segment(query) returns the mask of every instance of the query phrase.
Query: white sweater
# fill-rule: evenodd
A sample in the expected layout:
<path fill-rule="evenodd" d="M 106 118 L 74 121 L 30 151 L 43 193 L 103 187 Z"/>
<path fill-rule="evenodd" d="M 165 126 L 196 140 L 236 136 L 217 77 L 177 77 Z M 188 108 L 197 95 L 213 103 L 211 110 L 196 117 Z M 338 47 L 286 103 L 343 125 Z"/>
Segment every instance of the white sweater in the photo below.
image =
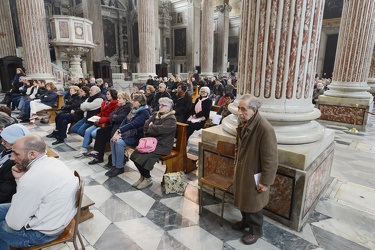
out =
<path fill-rule="evenodd" d="M 9 227 L 15 230 L 19 230 L 24 227 L 28 230 L 36 230 L 48 235 L 53 235 L 62 231 L 69 223 L 76 213 L 75 202 L 76 192 L 78 188 L 78 180 L 63 162 L 52 157 L 43 156 L 37 159 L 29 166 L 28 170 L 19 180 L 17 184 L 17 193 L 13 196 L 10 208 L 6 216 L 6 221 Z"/>

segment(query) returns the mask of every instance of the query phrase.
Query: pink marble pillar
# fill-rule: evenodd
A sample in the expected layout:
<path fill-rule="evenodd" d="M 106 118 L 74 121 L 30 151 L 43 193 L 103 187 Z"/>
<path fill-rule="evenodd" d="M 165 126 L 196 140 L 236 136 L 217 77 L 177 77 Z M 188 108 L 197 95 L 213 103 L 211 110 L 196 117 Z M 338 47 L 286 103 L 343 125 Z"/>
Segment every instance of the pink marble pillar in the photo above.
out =
<path fill-rule="evenodd" d="M 10 9 L 9 0 L 3 0 L 5 1 L 0 1 L 0 53 L 0 58 L 2 58 L 6 56 L 15 56 L 16 54 L 16 46 L 15 42 L 13 26 L 12 25 L 11 13 Z"/>
<path fill-rule="evenodd" d="M 354 1 L 344 0 L 337 48 L 336 53 L 332 83 L 324 95 L 319 97 L 319 108 L 322 113 L 321 120 L 350 127 L 354 126 L 354 122 L 363 128 L 367 125 L 368 115 L 364 111 L 371 111 L 373 104 L 373 96 L 368 92 L 370 88 L 367 82 L 369 75 L 375 40 L 374 32 L 375 28 L 375 0 L 364 0 Z"/>
<path fill-rule="evenodd" d="M 146 0 L 139 0 L 138 5 L 138 17 L 139 39 L 140 63 L 140 73 L 142 76 L 141 78 L 147 79 L 147 75 L 155 75 L 156 66 L 155 55 L 155 38 L 156 32 L 155 19 L 154 17 L 155 13 L 154 9 L 155 7 L 154 3 L 150 4 L 150 1 Z"/>
<path fill-rule="evenodd" d="M 314 120 L 320 116 L 320 112 L 312 104 L 312 97 L 314 78 L 317 59 L 323 12 L 324 0 L 311 1 L 307 0 L 287 0 L 283 1 L 271 0 L 267 1 L 255 0 L 253 1 L 242 1 L 242 9 L 239 54 L 239 71 L 238 94 L 251 93 L 260 99 L 262 103 L 260 111 L 272 124 L 276 132 L 278 143 L 283 144 L 293 144 L 308 143 L 320 140 L 325 129 Z M 223 123 L 223 129 L 234 135 L 237 124 L 233 116 Z M 235 104 L 232 108 L 232 113 L 237 113 Z"/>
<path fill-rule="evenodd" d="M 33 79 L 44 79 L 48 81 L 54 80 L 55 78 L 52 74 L 52 70 L 46 24 L 46 18 L 43 0 L 35 0 L 31 1 L 17 0 L 17 6 L 22 42 L 24 51 L 23 51 L 25 63 L 24 65 L 28 76 Z"/>
<path fill-rule="evenodd" d="M 213 75 L 212 70 L 213 72 L 213 65 L 214 33 L 214 0 L 202 0 L 202 17 L 201 40 L 201 75 Z"/>

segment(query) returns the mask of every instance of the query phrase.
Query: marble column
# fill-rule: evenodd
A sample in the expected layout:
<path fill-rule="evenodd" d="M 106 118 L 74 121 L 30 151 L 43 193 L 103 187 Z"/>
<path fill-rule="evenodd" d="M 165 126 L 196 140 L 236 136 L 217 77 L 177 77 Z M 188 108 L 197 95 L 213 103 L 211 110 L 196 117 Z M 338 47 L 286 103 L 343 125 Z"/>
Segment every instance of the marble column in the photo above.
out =
<path fill-rule="evenodd" d="M 202 0 L 202 17 L 201 40 L 201 76 L 209 76 L 213 75 L 213 61 L 214 39 L 214 0 Z"/>
<path fill-rule="evenodd" d="M 229 12 L 231 11 L 232 7 L 226 3 L 223 4 L 218 6 L 217 5 L 216 9 L 218 12 L 218 35 L 217 40 L 218 38 L 217 51 L 217 60 L 218 60 L 217 64 L 219 75 L 223 76 L 227 76 L 228 51 L 229 29 Z"/>
<path fill-rule="evenodd" d="M 103 24 L 101 10 L 101 0 L 82 0 L 83 12 L 83 17 L 88 19 L 93 22 L 92 27 L 92 31 L 93 41 L 96 46 L 95 48 L 91 49 L 87 55 L 87 69 L 89 74 L 92 75 L 94 74 L 93 66 L 93 62 L 97 62 L 105 59 Z"/>
<path fill-rule="evenodd" d="M 369 92 L 375 97 L 375 54 L 373 51 L 372 57 L 371 64 L 369 72 L 368 80 L 367 81 L 370 88 Z"/>
<path fill-rule="evenodd" d="M 187 47 L 186 51 L 187 55 L 187 72 L 194 72 L 196 66 L 200 66 L 200 38 L 199 40 L 200 34 L 200 27 L 201 23 L 200 18 L 201 5 L 200 1 L 195 0 L 191 1 L 187 4 L 187 33 L 186 37 L 187 41 Z"/>
<path fill-rule="evenodd" d="M 2 58 L 6 56 L 16 56 L 16 47 L 13 27 L 12 23 L 11 12 L 9 2 L 9 0 L 2 0 L 4 1 L 0 1 L 0 17 L 1 15 L 0 22 L 0 58 Z"/>
<path fill-rule="evenodd" d="M 278 143 L 285 144 L 297 144 L 308 143 L 320 140 L 325 129 L 315 121 L 320 115 L 320 111 L 312 106 L 312 96 L 322 20 L 324 1 L 320 0 L 315 1 L 301 0 L 296 2 L 292 0 L 284 1 L 269 0 L 265 1 L 243 1 L 239 53 L 239 70 L 238 95 L 250 93 L 259 98 L 263 104 L 260 111 L 272 124 L 276 132 Z M 235 134 L 237 125 L 237 116 L 231 116 L 223 124 L 223 128 L 231 134 Z M 234 105 L 232 114 L 237 112 Z"/>
<path fill-rule="evenodd" d="M 170 64 L 171 44 L 171 22 L 172 18 L 170 15 L 169 1 L 163 1 L 162 3 L 161 1 L 162 7 L 162 9 L 160 18 L 161 40 L 161 55 L 163 58 L 163 62 L 167 63 L 168 65 Z"/>
<path fill-rule="evenodd" d="M 31 1 L 17 0 L 18 15 L 22 40 L 24 52 L 24 67 L 25 67 L 27 76 L 32 79 L 44 79 L 47 81 L 55 81 L 55 78 L 52 74 L 52 70 L 46 23 L 44 0 L 35 0 Z"/>
<path fill-rule="evenodd" d="M 375 40 L 374 32 L 375 28 L 375 0 L 364 0 L 352 1 L 344 0 L 338 42 L 336 53 L 332 83 L 329 87 L 329 90 L 319 97 L 319 108 L 322 113 L 320 119 L 326 122 L 349 127 L 353 127 L 353 121 L 361 128 L 365 128 L 368 118 L 366 111 L 372 111 L 373 101 L 373 96 L 368 92 L 370 88 L 367 83 L 370 69 Z"/>
<path fill-rule="evenodd" d="M 259 113 L 270 122 L 275 130 L 278 143 L 278 168 L 274 185 L 270 186 L 270 201 L 263 213 L 267 216 L 297 231 L 301 230 L 329 183 L 334 151 L 334 131 L 326 129 L 313 120 L 319 118 L 320 112 L 312 106 L 312 95 L 315 71 L 317 60 L 324 5 L 324 0 L 251 0 L 243 0 L 242 5 L 239 58 L 239 67 L 238 96 L 249 93 L 259 98 L 262 104 Z M 222 125 L 216 126 L 202 130 L 202 140 L 199 153 L 199 178 L 209 172 L 213 160 L 223 162 L 219 168 L 225 168 L 225 161 L 219 157 L 214 157 L 217 141 L 224 141 L 235 143 L 236 139 L 233 135 L 237 126 L 237 106 L 236 103 L 229 105 L 233 115 L 225 118 Z M 223 173 L 229 173 L 224 169 L 219 170 Z"/>
<path fill-rule="evenodd" d="M 140 74 L 139 81 L 145 81 L 148 79 L 148 75 L 155 75 L 156 68 L 155 67 L 155 38 L 156 32 L 155 19 L 154 15 L 155 15 L 154 9 L 155 5 L 150 3 L 148 0 L 139 0 L 138 3 L 138 16 L 139 38 L 139 42 L 140 64 Z"/>

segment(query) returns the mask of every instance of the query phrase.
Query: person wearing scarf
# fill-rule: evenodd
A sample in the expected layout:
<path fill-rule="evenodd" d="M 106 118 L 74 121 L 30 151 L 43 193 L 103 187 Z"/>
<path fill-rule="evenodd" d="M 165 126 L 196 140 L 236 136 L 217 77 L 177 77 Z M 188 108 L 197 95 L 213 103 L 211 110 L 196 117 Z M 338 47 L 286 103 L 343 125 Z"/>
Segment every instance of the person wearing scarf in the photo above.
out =
<path fill-rule="evenodd" d="M 86 130 L 86 129 L 90 127 L 93 123 L 86 120 L 99 113 L 103 99 L 101 93 L 100 88 L 96 86 L 94 86 L 90 88 L 90 97 L 80 105 L 80 109 L 85 112 L 84 113 L 84 118 L 76 122 L 74 126 L 72 126 L 71 131 L 72 133 L 76 133 L 82 136 L 83 137 Z"/>
<path fill-rule="evenodd" d="M 193 131 L 198 130 L 202 129 L 206 121 L 209 117 L 212 105 L 212 100 L 208 97 L 210 94 L 210 89 L 207 87 L 201 87 L 199 94 L 200 95 L 197 99 L 192 107 L 190 117 L 188 118 L 188 122 L 189 126 L 187 128 L 187 143 L 189 139 L 189 137 L 195 132 Z"/>
<path fill-rule="evenodd" d="M 147 99 L 144 94 L 134 94 L 132 102 L 133 107 L 132 111 L 127 118 L 123 120 L 119 127 L 112 137 L 110 142 L 112 157 L 112 168 L 105 174 L 109 177 L 114 177 L 124 172 L 124 148 L 127 146 L 137 146 L 139 139 L 143 137 L 143 127 L 146 121 L 150 116 L 150 111 L 147 105 Z"/>
<path fill-rule="evenodd" d="M 143 128 L 143 132 L 146 137 L 153 137 L 157 139 L 157 143 L 156 147 L 154 151 L 150 153 L 141 153 L 137 150 L 134 151 L 130 157 L 139 171 L 141 176 L 139 180 L 132 185 L 134 187 L 140 190 L 152 185 L 152 179 L 150 173 L 154 166 L 161 156 L 167 155 L 171 152 L 173 148 L 174 138 L 176 131 L 176 121 L 175 112 L 173 109 L 173 101 L 169 98 L 159 98 L 159 110 L 152 115 L 146 122 Z"/>

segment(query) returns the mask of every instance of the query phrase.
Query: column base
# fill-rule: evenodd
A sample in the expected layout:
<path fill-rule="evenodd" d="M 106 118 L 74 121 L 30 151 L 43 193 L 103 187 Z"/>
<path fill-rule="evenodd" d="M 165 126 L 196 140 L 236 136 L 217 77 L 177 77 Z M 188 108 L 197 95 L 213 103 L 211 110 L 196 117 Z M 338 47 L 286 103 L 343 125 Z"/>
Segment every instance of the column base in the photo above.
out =
<path fill-rule="evenodd" d="M 350 128 L 354 128 L 354 122 L 356 122 L 357 129 L 365 129 L 369 119 L 369 115 L 364 111 L 372 112 L 373 106 L 373 97 L 366 99 L 348 98 L 344 98 L 334 97 L 322 95 L 323 96 L 319 96 L 319 108 L 321 112 L 321 115 L 319 119 L 321 123 L 342 126 Z"/>
<path fill-rule="evenodd" d="M 374 98 L 375 96 L 375 78 L 369 78 L 367 84 L 368 82 L 368 86 L 370 87 L 369 93 L 370 92 Z"/>
<path fill-rule="evenodd" d="M 319 199 L 329 185 L 334 149 L 334 131 L 326 129 L 322 139 L 314 143 L 299 145 L 278 145 L 278 151 L 279 165 L 276 176 L 275 183 L 271 186 L 270 201 L 266 208 L 263 211 L 265 215 L 289 227 L 294 230 L 300 231 L 307 220 L 310 213 L 315 207 Z M 222 140 L 234 143 L 236 138 L 221 130 L 221 125 L 202 130 L 202 141 L 199 146 L 199 178 L 207 174 L 212 172 L 216 161 L 220 162 L 218 168 L 220 172 L 229 176 L 233 176 L 233 172 L 229 169 L 234 160 L 227 157 L 218 158 L 216 151 L 216 144 L 218 140 Z"/>

